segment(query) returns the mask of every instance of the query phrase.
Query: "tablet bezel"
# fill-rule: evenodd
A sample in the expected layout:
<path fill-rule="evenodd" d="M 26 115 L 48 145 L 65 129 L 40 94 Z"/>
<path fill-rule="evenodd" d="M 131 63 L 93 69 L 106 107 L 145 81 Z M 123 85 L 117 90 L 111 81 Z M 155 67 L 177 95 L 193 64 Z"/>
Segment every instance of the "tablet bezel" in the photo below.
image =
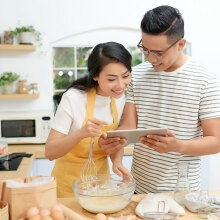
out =
<path fill-rule="evenodd" d="M 149 129 L 139 129 L 121 130 L 113 130 L 107 131 L 107 136 L 111 138 L 112 137 L 119 137 L 126 138 L 128 144 L 134 143 L 138 143 L 141 136 L 145 136 L 150 134 L 162 136 L 166 136 L 167 134 L 167 129 L 165 128 L 151 128 Z"/>

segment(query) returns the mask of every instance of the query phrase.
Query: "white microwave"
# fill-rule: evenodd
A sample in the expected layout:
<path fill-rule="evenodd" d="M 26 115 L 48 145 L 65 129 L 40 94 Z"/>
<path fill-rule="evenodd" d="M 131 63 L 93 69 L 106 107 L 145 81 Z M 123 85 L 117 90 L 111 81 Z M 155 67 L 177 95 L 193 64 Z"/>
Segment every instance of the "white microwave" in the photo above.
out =
<path fill-rule="evenodd" d="M 47 138 L 49 134 L 51 126 L 52 114 L 53 113 L 47 112 L 36 112 L 32 111 L 34 112 L 18 112 L 0 113 L 0 140 L 3 139 L 9 143 L 10 144 L 32 144 L 30 143 L 37 144 L 41 144 L 46 143 Z"/>

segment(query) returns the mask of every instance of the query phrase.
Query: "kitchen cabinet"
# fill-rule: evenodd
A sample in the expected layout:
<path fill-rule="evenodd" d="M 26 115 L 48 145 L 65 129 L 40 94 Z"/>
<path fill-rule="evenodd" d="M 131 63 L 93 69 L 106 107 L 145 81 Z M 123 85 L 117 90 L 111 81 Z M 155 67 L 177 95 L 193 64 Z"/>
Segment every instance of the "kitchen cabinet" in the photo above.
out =
<path fill-rule="evenodd" d="M 50 176 L 55 163 L 55 160 L 51 161 L 47 159 L 35 159 L 34 162 L 33 167 L 31 172 L 31 176 L 40 176 L 38 175 L 45 176 Z"/>
<path fill-rule="evenodd" d="M 33 176 L 39 175 L 50 176 L 54 165 L 55 164 L 55 160 L 51 161 L 45 158 L 36 158 L 34 161 L 34 163 L 31 174 Z M 132 157 L 131 153 L 133 153 L 133 149 L 132 146 L 125 148 L 125 153 L 123 157 L 123 164 L 129 171 L 131 170 L 132 160 L 133 157 Z M 110 157 L 108 157 L 109 165 L 110 169 L 110 173 L 113 174 L 115 173 L 112 170 L 112 163 Z"/>
<path fill-rule="evenodd" d="M 56 160 L 50 161 L 47 159 L 40 158 L 42 159 L 40 159 L 36 159 L 34 160 L 34 164 L 31 172 L 31 176 L 37 176 L 41 175 L 46 176 L 50 176 L 54 165 Z M 123 164 L 129 171 L 131 170 L 132 160 L 132 156 L 128 155 L 124 155 L 123 158 Z M 115 173 L 112 170 L 112 163 L 110 158 L 108 156 L 109 165 L 110 169 L 110 173 L 113 174 Z"/>

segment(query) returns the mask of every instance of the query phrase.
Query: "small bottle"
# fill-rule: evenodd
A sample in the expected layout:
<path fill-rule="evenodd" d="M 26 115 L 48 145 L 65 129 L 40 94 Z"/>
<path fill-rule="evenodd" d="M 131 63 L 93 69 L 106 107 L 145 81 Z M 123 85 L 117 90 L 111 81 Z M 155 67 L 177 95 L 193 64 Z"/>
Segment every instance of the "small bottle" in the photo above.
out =
<path fill-rule="evenodd" d="M 29 88 L 27 84 L 27 80 L 19 80 L 18 83 L 18 93 L 21 94 L 28 94 Z"/>
<path fill-rule="evenodd" d="M 180 162 L 177 164 L 178 172 L 178 177 L 176 185 L 174 192 L 174 198 L 180 205 L 184 205 L 185 195 L 189 193 L 190 191 L 190 187 L 188 179 L 188 173 L 189 163 L 185 162 Z"/>
<path fill-rule="evenodd" d="M 6 138 L 1 138 L 0 143 L 0 155 L 3 154 L 7 154 L 8 152 L 8 144 Z"/>
<path fill-rule="evenodd" d="M 3 31 L 5 32 L 4 35 L 4 44 L 13 44 L 14 40 L 14 38 L 10 31 Z"/>
<path fill-rule="evenodd" d="M 32 94 L 38 94 L 38 84 L 36 83 L 32 83 L 31 82 L 30 87 L 29 93 Z"/>

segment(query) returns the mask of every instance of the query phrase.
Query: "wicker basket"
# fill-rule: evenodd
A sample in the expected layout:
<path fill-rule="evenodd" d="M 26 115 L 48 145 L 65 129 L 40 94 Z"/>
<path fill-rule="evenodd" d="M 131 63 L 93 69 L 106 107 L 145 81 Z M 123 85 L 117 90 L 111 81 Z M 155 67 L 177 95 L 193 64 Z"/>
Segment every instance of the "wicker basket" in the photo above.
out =
<path fill-rule="evenodd" d="M 4 201 L 0 201 L 0 220 L 9 220 L 8 205 L 8 203 Z"/>

